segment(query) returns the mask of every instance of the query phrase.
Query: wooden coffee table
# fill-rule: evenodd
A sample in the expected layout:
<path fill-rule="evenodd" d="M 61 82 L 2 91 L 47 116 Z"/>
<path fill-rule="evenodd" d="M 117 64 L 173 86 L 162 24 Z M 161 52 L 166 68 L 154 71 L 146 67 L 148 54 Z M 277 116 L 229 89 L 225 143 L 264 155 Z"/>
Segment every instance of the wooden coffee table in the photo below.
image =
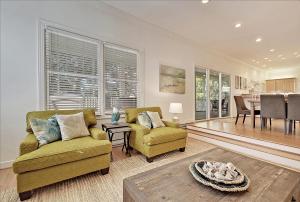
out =
<path fill-rule="evenodd" d="M 277 166 L 258 160 L 241 155 L 230 151 L 219 148 L 216 148 L 211 150 L 150 170 L 125 179 L 123 185 L 123 201 L 129 202 L 134 201 L 210 201 L 268 201 L 272 202 L 279 201 L 300 201 L 300 173 Z M 202 160 L 200 159 L 228 162 L 232 162 L 243 171 L 247 174 L 251 181 L 249 189 L 245 192 L 233 193 L 220 192 L 197 182 L 190 173 L 188 167 L 191 162 Z"/>

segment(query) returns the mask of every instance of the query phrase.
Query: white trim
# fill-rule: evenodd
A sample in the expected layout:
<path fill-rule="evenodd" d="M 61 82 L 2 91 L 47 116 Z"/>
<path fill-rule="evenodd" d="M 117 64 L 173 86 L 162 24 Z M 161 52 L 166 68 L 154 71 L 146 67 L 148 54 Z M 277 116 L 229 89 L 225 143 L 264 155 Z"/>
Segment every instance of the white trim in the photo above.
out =
<path fill-rule="evenodd" d="M 193 134 L 189 134 L 189 137 L 202 141 L 203 141 L 222 147 L 236 152 L 244 154 L 248 156 L 249 156 L 269 162 L 282 165 L 282 166 L 294 169 L 298 171 L 299 173 L 300 169 L 300 161 L 294 160 L 279 156 L 263 152 L 257 150 L 251 149 L 233 144 L 225 142 L 210 138 L 198 135 Z"/>
<path fill-rule="evenodd" d="M 12 167 L 13 162 L 15 161 L 13 160 L 7 160 L 9 161 L 4 161 L 0 162 L 0 169 L 3 169 Z"/>
<path fill-rule="evenodd" d="M 211 134 L 218 136 L 240 141 L 257 145 L 286 152 L 288 152 L 300 155 L 300 149 L 298 148 L 284 145 L 270 142 L 256 139 L 252 138 L 245 137 L 228 133 L 219 131 L 212 130 L 194 126 L 188 125 L 187 128 L 188 129 L 206 133 Z"/>

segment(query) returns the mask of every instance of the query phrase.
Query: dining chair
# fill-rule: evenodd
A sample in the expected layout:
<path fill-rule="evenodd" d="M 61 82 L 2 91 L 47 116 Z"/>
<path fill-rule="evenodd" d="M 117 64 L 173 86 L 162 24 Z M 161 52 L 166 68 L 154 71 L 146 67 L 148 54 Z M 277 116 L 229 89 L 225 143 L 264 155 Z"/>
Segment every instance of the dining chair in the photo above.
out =
<path fill-rule="evenodd" d="M 295 123 L 296 121 L 300 121 L 300 110 L 299 106 L 300 102 L 300 94 L 291 94 L 289 95 L 288 96 L 288 102 L 287 109 L 288 107 L 287 113 L 287 117 L 288 121 L 293 121 L 293 126 L 295 132 Z"/>
<path fill-rule="evenodd" d="M 248 109 L 245 104 L 244 100 L 242 96 L 234 96 L 234 98 L 236 105 L 237 112 L 235 124 L 236 125 L 238 121 L 239 117 L 239 115 L 243 115 L 244 116 L 243 119 L 243 124 L 244 124 L 246 116 L 251 114 L 251 110 Z M 259 115 L 260 114 L 260 110 L 255 110 L 255 115 Z M 254 121 L 255 123 L 255 120 Z"/>
<path fill-rule="evenodd" d="M 287 131 L 287 122 L 286 124 L 287 116 L 287 112 L 285 99 L 284 95 L 283 95 L 277 94 L 279 95 L 260 95 L 261 109 L 261 129 L 265 127 L 267 127 L 267 121 L 266 121 L 268 118 L 273 119 L 271 118 L 278 119 L 283 119 L 284 121 L 284 128 L 285 134 Z M 270 125 L 270 130 L 271 128 L 271 123 Z"/>

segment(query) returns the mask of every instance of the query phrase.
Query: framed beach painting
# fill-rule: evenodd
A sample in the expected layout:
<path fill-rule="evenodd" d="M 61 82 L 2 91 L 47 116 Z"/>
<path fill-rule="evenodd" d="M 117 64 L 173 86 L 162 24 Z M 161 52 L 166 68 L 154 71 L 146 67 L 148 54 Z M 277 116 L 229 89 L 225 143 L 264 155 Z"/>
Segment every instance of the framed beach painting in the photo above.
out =
<path fill-rule="evenodd" d="M 180 68 L 173 67 L 165 65 L 160 65 L 159 80 L 159 91 L 161 92 L 170 93 L 185 94 L 185 70 Z"/>

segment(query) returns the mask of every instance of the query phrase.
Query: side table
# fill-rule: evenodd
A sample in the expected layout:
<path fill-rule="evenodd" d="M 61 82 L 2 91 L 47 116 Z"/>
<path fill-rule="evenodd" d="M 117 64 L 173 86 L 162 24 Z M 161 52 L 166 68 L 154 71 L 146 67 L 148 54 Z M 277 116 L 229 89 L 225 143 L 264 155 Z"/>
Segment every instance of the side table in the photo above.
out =
<path fill-rule="evenodd" d="M 122 152 L 123 151 L 125 147 L 126 150 L 126 154 L 130 156 L 131 156 L 129 142 L 131 133 L 131 129 L 127 123 L 119 123 L 117 124 L 105 123 L 101 125 L 104 132 L 105 131 L 108 135 L 109 139 L 111 142 L 124 139 L 123 140 Z M 117 133 L 123 133 L 123 138 L 115 139 L 113 139 L 114 134 L 116 134 Z M 120 145 L 116 145 L 114 146 L 118 146 Z"/>

